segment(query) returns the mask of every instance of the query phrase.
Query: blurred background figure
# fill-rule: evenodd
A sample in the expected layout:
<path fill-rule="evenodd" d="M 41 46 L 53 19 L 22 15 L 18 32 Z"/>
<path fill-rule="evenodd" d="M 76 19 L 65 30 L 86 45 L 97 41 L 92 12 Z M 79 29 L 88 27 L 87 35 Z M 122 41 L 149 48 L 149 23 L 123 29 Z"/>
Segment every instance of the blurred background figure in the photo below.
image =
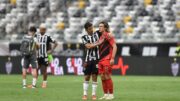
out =
<path fill-rule="evenodd" d="M 11 74 L 12 69 L 13 65 L 13 63 L 11 61 L 11 57 L 8 57 L 8 60 L 5 65 L 6 71 L 6 72 L 8 75 Z"/>
<path fill-rule="evenodd" d="M 176 58 L 174 58 L 172 65 L 171 63 L 171 68 L 173 76 L 177 76 L 179 71 L 179 63 L 178 63 Z"/>
<path fill-rule="evenodd" d="M 173 63 L 171 64 L 171 68 L 173 76 L 177 76 L 179 71 L 179 64 L 177 60 L 178 57 L 180 57 L 180 43 L 177 43 L 176 52 L 175 50 L 176 56 L 173 60 Z"/>

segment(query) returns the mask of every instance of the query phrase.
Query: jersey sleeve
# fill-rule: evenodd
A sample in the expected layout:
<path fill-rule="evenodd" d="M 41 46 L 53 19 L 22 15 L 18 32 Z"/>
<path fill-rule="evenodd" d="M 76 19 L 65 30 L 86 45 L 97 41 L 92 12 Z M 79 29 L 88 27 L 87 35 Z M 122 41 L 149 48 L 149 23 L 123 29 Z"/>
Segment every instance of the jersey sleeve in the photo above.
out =
<path fill-rule="evenodd" d="M 102 34 L 101 35 L 101 31 L 100 33 L 98 29 L 96 32 L 99 38 L 100 38 Z"/>
<path fill-rule="evenodd" d="M 48 42 L 55 43 L 56 41 L 50 36 L 47 37 L 48 39 L 47 38 Z"/>
<path fill-rule="evenodd" d="M 88 42 L 85 35 L 83 36 L 82 36 L 81 40 L 82 38 L 82 42 L 84 45 L 88 43 Z"/>
<path fill-rule="evenodd" d="M 115 40 L 114 36 L 113 36 L 108 33 L 107 33 L 105 38 L 107 38 L 105 39 L 109 41 L 107 42 L 109 42 L 112 47 L 115 42 Z"/>

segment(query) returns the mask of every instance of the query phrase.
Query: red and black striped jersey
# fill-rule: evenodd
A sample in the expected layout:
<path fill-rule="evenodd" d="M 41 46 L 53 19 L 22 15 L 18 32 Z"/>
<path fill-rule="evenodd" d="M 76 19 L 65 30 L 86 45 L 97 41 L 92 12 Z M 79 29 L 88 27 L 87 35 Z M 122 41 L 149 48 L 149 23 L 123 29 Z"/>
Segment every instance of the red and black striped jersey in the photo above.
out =
<path fill-rule="evenodd" d="M 114 37 L 109 34 L 111 33 L 105 32 L 104 32 L 100 38 L 100 39 L 105 38 L 104 42 L 100 45 L 99 49 L 100 55 L 100 61 L 104 60 L 111 59 L 112 55 L 113 45 L 115 42 L 115 41 Z"/>

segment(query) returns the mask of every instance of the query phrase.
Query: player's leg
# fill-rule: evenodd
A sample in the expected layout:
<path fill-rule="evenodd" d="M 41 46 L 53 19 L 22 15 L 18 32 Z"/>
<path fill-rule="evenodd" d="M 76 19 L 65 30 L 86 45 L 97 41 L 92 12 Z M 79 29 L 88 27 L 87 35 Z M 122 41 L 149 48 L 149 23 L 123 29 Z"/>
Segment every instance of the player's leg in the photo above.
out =
<path fill-rule="evenodd" d="M 48 60 L 45 60 L 48 58 L 38 58 L 37 61 L 38 59 L 38 63 L 39 67 L 38 65 L 38 71 L 40 70 L 42 75 L 43 75 L 43 79 L 42 88 L 46 88 L 47 86 L 47 70 Z M 38 72 L 37 72 L 37 73 L 38 73 Z"/>
<path fill-rule="evenodd" d="M 23 59 L 22 66 L 22 77 L 23 81 L 22 79 L 23 87 L 24 88 L 28 87 L 27 86 L 26 79 L 26 73 L 29 66 L 29 62 L 27 58 L 24 57 Z"/>
<path fill-rule="evenodd" d="M 96 100 L 97 99 L 96 94 L 97 84 L 99 83 L 97 83 L 98 69 L 97 62 L 96 61 L 92 61 L 92 66 L 91 64 L 92 72 L 92 100 Z"/>
<path fill-rule="evenodd" d="M 36 56 L 32 56 L 31 58 L 32 72 L 33 79 L 32 82 L 32 88 L 35 88 L 36 87 L 37 75 L 37 65 L 38 67 Z"/>
<path fill-rule="evenodd" d="M 36 87 L 37 77 L 37 69 L 34 69 L 33 67 L 32 72 L 32 77 L 33 75 L 32 84 L 32 88 L 35 88 Z"/>
<path fill-rule="evenodd" d="M 41 67 L 43 68 L 41 68 L 43 76 L 43 81 L 47 81 L 47 66 L 43 65 Z"/>
<path fill-rule="evenodd" d="M 38 62 L 38 66 L 36 70 L 38 71 L 36 71 L 37 73 L 37 79 L 40 74 L 39 73 L 39 71 L 41 71 L 40 67 L 42 66 L 40 65 L 39 64 Z"/>
<path fill-rule="evenodd" d="M 46 56 L 43 60 L 42 70 L 43 74 L 43 79 L 42 88 L 46 88 L 47 86 L 47 80 L 48 76 L 47 72 L 47 68 L 49 64 L 48 59 Z"/>
<path fill-rule="evenodd" d="M 41 67 L 41 71 L 43 75 L 43 79 L 42 88 L 46 88 L 47 86 L 47 66 L 46 65 L 42 65 Z"/>
<path fill-rule="evenodd" d="M 28 69 L 22 68 L 22 77 L 23 81 L 22 79 L 23 88 L 26 88 L 27 84 L 26 83 L 26 70 Z"/>
<path fill-rule="evenodd" d="M 103 97 L 99 98 L 101 100 L 106 99 L 108 96 L 108 88 L 105 77 L 104 73 L 103 73 L 99 75 L 101 76 L 101 78 L 103 91 L 104 93 Z"/>
<path fill-rule="evenodd" d="M 103 63 L 99 62 L 98 65 L 98 71 L 101 77 L 102 85 L 103 90 L 104 94 L 103 97 L 99 98 L 100 100 L 107 99 L 105 98 L 109 95 L 108 94 L 107 86 L 104 74 L 104 70 L 105 71 L 103 67 Z"/>
<path fill-rule="evenodd" d="M 84 77 L 83 90 L 83 95 L 82 99 L 85 100 L 87 100 L 88 90 L 90 77 L 91 73 L 90 72 L 89 64 L 85 64 L 87 65 L 84 65 L 84 70 L 83 71 L 85 76 Z"/>
<path fill-rule="evenodd" d="M 109 96 L 105 99 L 110 100 L 114 99 L 113 90 L 113 82 L 111 76 L 111 74 L 112 70 L 110 65 L 107 65 L 106 68 L 106 70 L 104 74 L 107 87 L 109 95 L 107 95 Z"/>
<path fill-rule="evenodd" d="M 37 58 L 37 64 L 38 62 L 37 66 L 38 64 L 37 71 L 37 80 L 38 78 L 39 74 L 40 76 L 39 71 L 41 72 L 41 59 L 39 58 Z"/>
<path fill-rule="evenodd" d="M 98 84 L 97 81 L 97 74 L 92 74 L 92 100 L 96 100 L 97 99 L 96 96 L 97 84 Z"/>
<path fill-rule="evenodd" d="M 85 77 L 83 85 L 83 95 L 82 99 L 85 100 L 87 99 L 88 91 L 89 85 L 90 75 L 85 75 Z"/>

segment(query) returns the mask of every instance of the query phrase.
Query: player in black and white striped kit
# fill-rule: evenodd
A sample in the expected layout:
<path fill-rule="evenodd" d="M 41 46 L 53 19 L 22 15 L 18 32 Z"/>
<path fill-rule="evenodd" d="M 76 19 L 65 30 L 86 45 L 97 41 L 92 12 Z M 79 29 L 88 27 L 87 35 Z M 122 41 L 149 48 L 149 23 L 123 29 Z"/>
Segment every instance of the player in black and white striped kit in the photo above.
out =
<path fill-rule="evenodd" d="M 99 58 L 99 47 L 95 47 L 95 48 L 88 49 L 87 44 L 91 43 L 95 43 L 99 40 L 100 36 L 100 33 L 98 31 L 94 32 L 93 31 L 93 27 L 91 23 L 89 22 L 87 22 L 84 26 L 85 29 L 88 34 L 83 36 L 82 37 L 82 41 L 83 43 L 86 48 L 85 54 L 84 67 L 83 65 L 84 69 L 85 79 L 83 85 L 83 90 L 84 90 L 82 99 L 85 100 L 87 99 L 87 95 L 89 83 L 90 78 L 92 75 L 92 100 L 96 100 L 96 95 L 97 81 L 98 69 L 97 65 Z"/>
<path fill-rule="evenodd" d="M 36 35 L 38 43 L 39 43 L 40 47 L 38 51 L 37 57 L 38 63 L 39 67 L 38 65 L 38 70 L 41 70 L 41 72 L 43 75 L 43 79 L 42 88 L 46 88 L 47 84 L 47 66 L 49 65 L 48 60 L 48 54 L 51 54 L 57 46 L 58 45 L 56 41 L 52 39 L 49 35 L 46 34 L 46 27 L 45 25 L 41 25 L 40 28 L 40 34 L 38 34 Z M 52 48 L 49 48 L 49 44 L 50 45 L 53 44 L 55 45 L 52 45 Z M 51 50 L 48 50 L 49 49 Z"/>

